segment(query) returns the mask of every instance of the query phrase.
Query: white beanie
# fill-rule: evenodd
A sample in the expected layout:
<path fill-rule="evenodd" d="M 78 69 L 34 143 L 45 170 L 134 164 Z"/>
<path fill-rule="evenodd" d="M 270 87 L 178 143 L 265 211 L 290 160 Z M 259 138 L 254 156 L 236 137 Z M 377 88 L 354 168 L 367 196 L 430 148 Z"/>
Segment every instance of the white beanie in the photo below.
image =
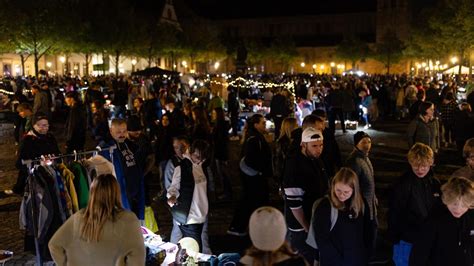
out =
<path fill-rule="evenodd" d="M 249 230 L 250 238 L 254 246 L 258 249 L 264 251 L 274 251 L 280 248 L 284 244 L 286 235 L 287 229 L 284 216 L 280 211 L 272 207 L 266 206 L 259 208 L 253 212 L 250 218 L 249 225 Z"/>

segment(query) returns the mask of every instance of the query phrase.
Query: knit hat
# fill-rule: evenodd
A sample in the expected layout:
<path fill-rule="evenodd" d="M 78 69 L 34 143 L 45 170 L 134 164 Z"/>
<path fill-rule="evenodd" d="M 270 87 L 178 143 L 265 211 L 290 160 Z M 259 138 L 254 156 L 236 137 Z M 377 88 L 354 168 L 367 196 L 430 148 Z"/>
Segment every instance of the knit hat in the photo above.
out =
<path fill-rule="evenodd" d="M 355 146 L 364 138 L 371 138 L 368 134 L 362 131 L 359 131 L 354 134 L 354 146 Z"/>
<path fill-rule="evenodd" d="M 130 131 L 141 131 L 142 129 L 142 125 L 141 125 L 139 117 L 135 115 L 131 115 L 127 120 L 127 130 Z"/>
<path fill-rule="evenodd" d="M 249 235 L 254 247 L 260 250 L 265 251 L 274 251 L 280 248 L 284 244 L 287 231 L 287 229 L 284 216 L 280 211 L 275 208 L 267 206 L 259 208 L 253 212 L 250 218 L 249 225 Z"/>
<path fill-rule="evenodd" d="M 311 127 L 309 127 L 304 130 L 302 134 L 302 138 L 301 143 L 304 143 L 316 141 L 323 141 L 323 136 L 322 132 Z"/>

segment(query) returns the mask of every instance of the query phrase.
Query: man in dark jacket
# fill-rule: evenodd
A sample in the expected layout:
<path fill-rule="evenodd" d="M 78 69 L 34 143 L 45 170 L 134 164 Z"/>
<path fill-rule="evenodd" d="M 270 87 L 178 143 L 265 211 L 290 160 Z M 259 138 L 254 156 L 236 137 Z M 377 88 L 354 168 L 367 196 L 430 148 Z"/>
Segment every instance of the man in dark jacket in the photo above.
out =
<path fill-rule="evenodd" d="M 325 171 L 323 162 L 320 158 L 323 148 L 323 134 L 319 130 L 309 127 L 303 131 L 300 151 L 296 154 L 288 159 L 285 166 L 284 176 L 285 210 L 288 231 L 287 238 L 293 248 L 312 263 L 314 259 L 315 250 L 305 243 L 311 219 L 313 203 L 319 198 L 326 194 L 328 186 L 328 177 Z"/>
<path fill-rule="evenodd" d="M 280 134 L 280 130 L 282 122 L 289 115 L 291 111 L 289 107 L 289 105 L 288 98 L 284 95 L 283 91 L 279 93 L 275 94 L 272 99 L 270 105 L 270 116 L 272 119 L 275 125 L 275 136 L 279 136 Z"/>
<path fill-rule="evenodd" d="M 86 118 L 86 112 L 84 107 L 79 99 L 79 95 L 75 91 L 71 91 L 66 94 L 65 102 L 70 107 L 69 113 L 66 124 L 66 152 L 69 153 L 73 152 L 74 150 L 79 151 L 84 149 L 86 132 L 87 125 Z"/>

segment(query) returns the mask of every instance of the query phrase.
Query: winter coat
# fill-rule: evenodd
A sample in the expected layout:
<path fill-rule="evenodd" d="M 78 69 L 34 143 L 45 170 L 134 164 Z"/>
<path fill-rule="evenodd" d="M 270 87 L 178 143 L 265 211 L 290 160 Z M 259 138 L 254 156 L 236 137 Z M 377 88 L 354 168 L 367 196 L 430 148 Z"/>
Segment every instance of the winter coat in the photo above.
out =
<path fill-rule="evenodd" d="M 436 153 L 439 147 L 437 143 L 438 143 L 437 122 L 435 119 L 426 123 L 421 116 L 419 116 L 412 120 L 408 127 L 407 131 L 408 143 L 410 149 L 415 143 L 419 142 L 430 146 L 433 151 Z"/>
<path fill-rule="evenodd" d="M 374 176 L 374 172 L 373 167 L 369 158 L 361 151 L 355 148 L 349 156 L 346 162 L 346 166 L 350 168 L 357 174 L 361 193 L 368 204 L 370 216 L 372 220 L 376 220 L 377 211 L 376 206 L 375 185 Z"/>
<path fill-rule="evenodd" d="M 394 242 L 397 243 L 401 240 L 410 243 L 414 242 L 428 217 L 433 207 L 441 203 L 440 198 L 441 193 L 440 188 L 440 182 L 434 176 L 432 170 L 423 178 L 417 177 L 411 169 L 401 177 L 401 181 L 394 186 L 390 199 L 389 213 L 388 218 L 389 231 Z"/>
<path fill-rule="evenodd" d="M 420 235 L 414 242 L 410 257 L 410 265 L 423 266 L 427 265 L 436 266 L 454 265 L 459 266 L 472 266 L 474 262 L 473 256 L 474 252 L 474 210 L 468 210 L 464 215 L 459 218 L 454 217 L 444 204 L 435 209 L 424 225 L 420 229 Z"/>

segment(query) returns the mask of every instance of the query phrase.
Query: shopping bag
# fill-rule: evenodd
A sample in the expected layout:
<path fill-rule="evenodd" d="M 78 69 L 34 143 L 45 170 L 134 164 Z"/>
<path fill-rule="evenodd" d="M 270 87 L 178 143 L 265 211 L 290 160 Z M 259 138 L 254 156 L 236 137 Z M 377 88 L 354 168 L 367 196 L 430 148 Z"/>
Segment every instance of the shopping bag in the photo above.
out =
<path fill-rule="evenodd" d="M 149 206 L 145 207 L 145 227 L 149 229 L 151 231 L 155 233 L 159 231 L 159 230 L 154 214 L 153 209 L 150 207 L 152 206 Z"/>

